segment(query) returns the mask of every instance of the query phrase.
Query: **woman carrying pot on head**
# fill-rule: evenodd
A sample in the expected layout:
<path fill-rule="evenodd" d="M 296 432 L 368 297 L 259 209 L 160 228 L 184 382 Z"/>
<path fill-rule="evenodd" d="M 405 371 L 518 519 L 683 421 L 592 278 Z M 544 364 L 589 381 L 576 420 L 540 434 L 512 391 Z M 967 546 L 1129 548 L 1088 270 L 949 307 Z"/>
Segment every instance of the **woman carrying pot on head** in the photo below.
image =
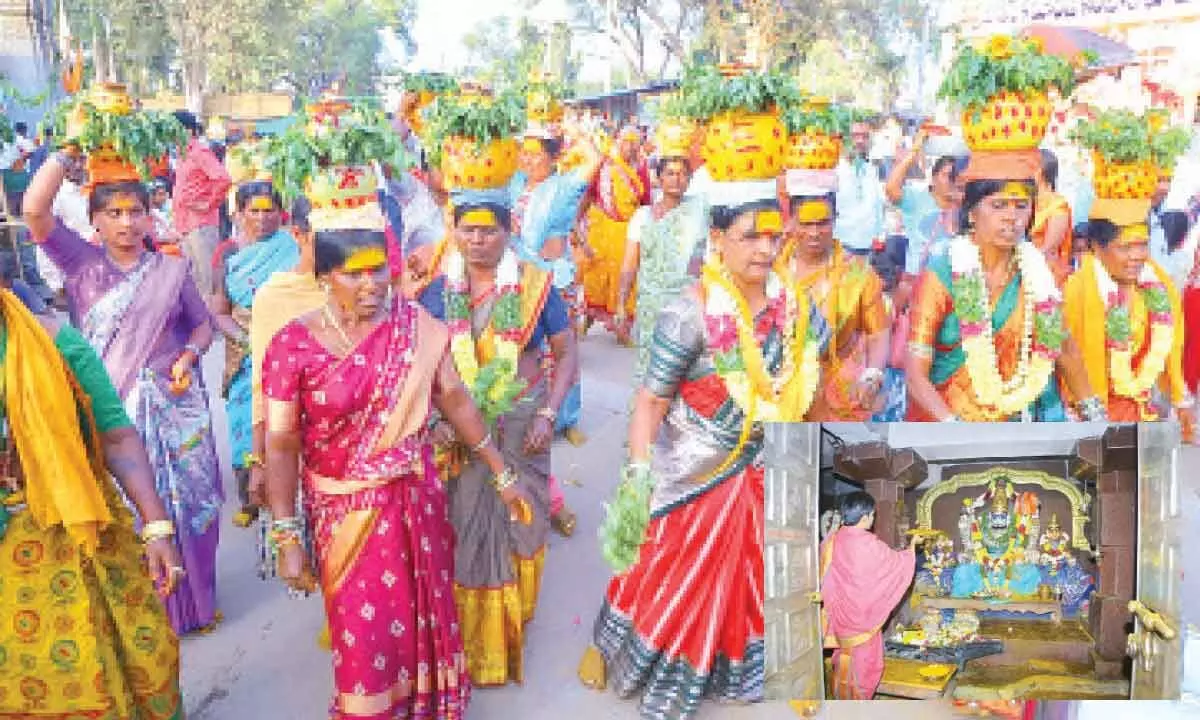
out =
<path fill-rule="evenodd" d="M 216 606 L 216 554 L 223 494 L 207 394 L 198 363 L 213 339 L 212 318 L 190 274 L 186 260 L 148 251 L 144 242 L 152 223 L 148 191 L 131 166 L 111 176 L 90 176 L 89 211 L 102 245 L 92 245 L 54 218 L 50 208 L 67 172 L 75 172 L 82 159 L 59 151 L 38 171 L 25 197 L 26 220 L 34 240 L 63 272 L 71 319 L 102 359 L 141 436 L 154 469 L 157 490 L 176 529 L 175 539 L 186 570 L 178 591 L 165 600 L 176 633 L 210 630 L 221 618 Z"/>
<path fill-rule="evenodd" d="M 534 616 L 545 557 L 550 515 L 551 444 L 556 418 L 571 387 L 578 362 L 578 350 L 564 302 L 547 272 L 520 260 L 510 244 L 511 219 L 507 193 L 502 189 L 457 192 L 453 200 L 453 245 L 442 268 L 446 271 L 425 290 L 420 301 L 432 314 L 448 324 L 455 367 L 477 397 L 484 397 L 484 414 L 495 427 L 495 442 L 513 473 L 509 480 L 529 504 L 528 514 L 516 523 L 495 493 L 486 486 L 487 467 L 475 459 L 449 480 L 450 513 L 457 536 L 455 559 L 455 588 L 472 682 L 481 687 L 524 681 L 524 627 Z M 554 357 L 554 373 L 545 371 L 540 358 L 547 351 Z"/>
<path fill-rule="evenodd" d="M 782 245 L 783 229 L 774 180 L 716 183 L 710 235 L 713 248 L 699 282 L 661 310 L 655 327 L 645 379 L 637 394 L 629 431 L 629 455 L 622 489 L 604 527 L 606 557 L 619 573 L 611 580 L 594 627 L 593 642 L 579 665 L 582 683 L 598 690 L 610 685 L 622 696 L 640 696 L 642 718 L 691 718 L 707 695 L 722 701 L 751 702 L 762 699 L 764 666 L 763 562 L 764 516 L 763 422 L 803 422 L 818 385 L 821 355 L 829 335 L 818 308 L 772 269 Z M 636 518 L 649 505 L 649 525 L 643 527 Z M 635 546 L 620 538 L 637 538 Z"/>
<path fill-rule="evenodd" d="M 455 369 L 446 328 L 415 303 L 391 291 L 383 216 L 372 189 L 360 186 L 361 196 L 352 200 L 353 211 L 332 207 L 329 198 L 313 198 L 309 218 L 296 220 L 314 231 L 314 273 L 327 298 L 321 307 L 287 323 L 271 340 L 262 363 L 265 407 L 267 497 L 272 517 L 272 540 L 279 557 L 278 575 L 296 591 L 321 590 L 332 643 L 335 693 L 330 718 L 424 717 L 451 720 L 464 717 L 470 686 L 452 583 L 456 541 L 448 512 L 446 493 L 434 465 L 430 419 L 434 409 L 476 453 L 485 469 L 474 476 L 481 493 L 490 493 L 506 514 L 523 508 L 512 477 Z M 306 525 L 311 529 L 316 558 L 306 557 L 302 539 Z M 302 482 L 307 517 L 296 516 L 296 497 Z"/>
<path fill-rule="evenodd" d="M 0 286 L 0 579 L 0 648 L 8 650 L 8 662 L 0 676 L 0 717 L 60 718 L 100 709 L 104 718 L 132 717 L 176 720 L 184 717 L 179 682 L 179 646 L 159 596 L 169 596 L 186 573 L 172 539 L 176 529 L 155 489 L 154 470 L 101 360 L 77 330 L 46 315 L 33 315 L 7 287 Z M 122 502 L 121 492 L 131 500 L 143 522 L 141 543 L 135 533 L 133 517 Z"/>
<path fill-rule="evenodd" d="M 249 329 L 252 309 L 256 294 L 276 272 L 291 270 L 300 259 L 299 246 L 289 229 L 283 226 L 281 200 L 269 181 L 245 182 L 235 192 L 236 215 L 243 234 L 241 242 L 228 241 L 217 249 L 214 272 L 215 289 L 212 306 L 215 324 L 226 337 L 226 363 L 223 386 L 229 425 L 231 458 L 236 477 L 241 508 L 233 519 L 237 527 L 248 527 L 258 515 L 257 503 L 248 495 L 251 469 L 262 465 L 262 456 L 253 451 L 252 390 L 252 358 Z"/>
<path fill-rule="evenodd" d="M 1085 420 L 1104 416 L 1089 386 L 1078 349 L 1070 337 L 1063 318 L 1062 297 L 1045 256 L 1025 238 L 1032 218 L 1035 187 L 1033 180 L 1041 162 L 1037 150 L 973 154 L 967 169 L 961 223 L 962 233 L 950 241 L 945 251 L 932 257 L 918 282 L 912 312 L 906 375 L 909 391 L 909 420 L 991 422 L 1017 420 L 1053 421 L 1067 419 L 1059 389 L 1060 379 L 1081 402 L 1073 409 Z"/>
<path fill-rule="evenodd" d="M 1040 167 L 1035 177 L 1036 190 L 1035 199 L 1035 210 L 1028 237 L 1045 256 L 1061 288 L 1071 270 L 1072 232 L 1073 226 L 1071 209 L 1065 197 L 1057 192 L 1059 165 L 1057 156 L 1050 150 L 1040 149 Z"/>
<path fill-rule="evenodd" d="M 881 281 L 866 259 L 846 253 L 833 235 L 836 193 L 800 182 L 788 182 L 791 207 L 792 238 L 781 260 L 780 270 L 806 293 L 819 308 L 831 331 L 830 351 L 822 358 L 822 403 L 813 420 L 868 420 L 882 404 L 884 369 L 889 354 L 891 318 Z"/>

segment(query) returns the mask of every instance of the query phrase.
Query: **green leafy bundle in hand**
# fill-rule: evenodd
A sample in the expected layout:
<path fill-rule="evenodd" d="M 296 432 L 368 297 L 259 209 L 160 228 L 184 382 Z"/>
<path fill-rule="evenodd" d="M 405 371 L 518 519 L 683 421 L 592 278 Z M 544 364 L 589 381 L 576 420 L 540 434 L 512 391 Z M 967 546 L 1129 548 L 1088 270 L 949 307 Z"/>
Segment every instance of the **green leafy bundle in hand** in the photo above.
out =
<path fill-rule="evenodd" d="M 612 502 L 605 504 L 605 516 L 599 531 L 603 556 L 611 568 L 619 575 L 636 562 L 650 519 L 650 502 L 654 486 L 653 476 L 648 465 L 628 464 L 622 471 L 622 480 Z"/>
<path fill-rule="evenodd" d="M 493 426 L 499 418 L 512 410 L 521 394 L 526 390 L 527 382 L 516 374 L 511 362 L 505 359 L 494 358 L 481 368 L 474 384 L 470 389 L 473 400 L 489 426 Z"/>

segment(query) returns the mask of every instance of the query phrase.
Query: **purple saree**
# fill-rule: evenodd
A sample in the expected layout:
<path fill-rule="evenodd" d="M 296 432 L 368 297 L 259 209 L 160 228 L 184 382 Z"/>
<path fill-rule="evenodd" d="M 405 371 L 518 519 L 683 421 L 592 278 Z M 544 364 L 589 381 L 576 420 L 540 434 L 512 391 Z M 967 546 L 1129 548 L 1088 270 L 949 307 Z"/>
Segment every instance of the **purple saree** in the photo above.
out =
<path fill-rule="evenodd" d="M 209 626 L 215 621 L 216 550 L 223 493 L 205 385 L 198 369 L 189 388 L 179 396 L 170 392 L 170 371 L 196 327 L 211 317 L 183 260 L 147 252 L 128 273 L 115 266 L 102 248 L 90 244 L 60 223 L 40 246 L 63 273 L 72 323 L 77 326 L 102 358 L 137 428 L 156 472 L 156 488 L 176 526 L 178 547 L 187 572 L 177 591 L 165 601 L 175 632 L 182 634 Z"/>

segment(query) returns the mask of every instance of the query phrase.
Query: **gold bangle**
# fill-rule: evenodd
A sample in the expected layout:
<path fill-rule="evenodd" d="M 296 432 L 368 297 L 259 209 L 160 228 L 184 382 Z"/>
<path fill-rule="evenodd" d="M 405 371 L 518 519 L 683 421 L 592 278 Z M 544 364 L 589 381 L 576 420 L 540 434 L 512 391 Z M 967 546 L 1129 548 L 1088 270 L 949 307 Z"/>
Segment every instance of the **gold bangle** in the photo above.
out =
<path fill-rule="evenodd" d="M 158 520 L 146 523 L 143 527 L 141 533 L 142 540 L 147 543 L 161 539 L 168 539 L 174 537 L 176 530 L 173 522 L 169 520 Z"/>

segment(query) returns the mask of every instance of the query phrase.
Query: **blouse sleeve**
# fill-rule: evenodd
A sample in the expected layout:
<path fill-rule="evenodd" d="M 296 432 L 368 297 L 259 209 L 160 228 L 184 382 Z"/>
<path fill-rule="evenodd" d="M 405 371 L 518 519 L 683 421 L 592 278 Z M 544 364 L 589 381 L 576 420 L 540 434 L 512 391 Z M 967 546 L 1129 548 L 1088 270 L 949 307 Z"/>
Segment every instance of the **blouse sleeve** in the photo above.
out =
<path fill-rule="evenodd" d="M 644 387 L 656 396 L 663 398 L 673 398 L 692 367 L 702 354 L 704 347 L 704 325 L 699 309 L 702 303 L 690 292 L 667 304 L 658 315 L 651 340 Z"/>
<path fill-rule="evenodd" d="M 310 352 L 314 349 L 306 346 L 307 331 L 299 321 L 293 321 L 276 334 L 267 347 L 262 369 L 263 391 L 266 400 L 292 403 L 298 400 L 302 368 L 301 361 L 304 353 Z"/>
<path fill-rule="evenodd" d="M 539 321 L 543 331 L 543 336 L 548 339 L 566 331 L 570 326 L 569 316 L 567 307 L 558 290 L 552 287 L 549 291 Z"/>
<path fill-rule="evenodd" d="M 55 343 L 83 390 L 89 397 L 94 418 L 99 432 L 103 433 L 133 425 L 102 361 L 80 332 L 72 326 L 64 325 L 55 336 Z"/>
<path fill-rule="evenodd" d="M 90 244 L 72 229 L 67 226 L 59 219 L 56 223 L 54 228 L 45 239 L 37 245 L 58 268 L 63 275 L 69 277 L 78 273 L 90 259 L 94 257 L 99 251 L 96 247 Z"/>

